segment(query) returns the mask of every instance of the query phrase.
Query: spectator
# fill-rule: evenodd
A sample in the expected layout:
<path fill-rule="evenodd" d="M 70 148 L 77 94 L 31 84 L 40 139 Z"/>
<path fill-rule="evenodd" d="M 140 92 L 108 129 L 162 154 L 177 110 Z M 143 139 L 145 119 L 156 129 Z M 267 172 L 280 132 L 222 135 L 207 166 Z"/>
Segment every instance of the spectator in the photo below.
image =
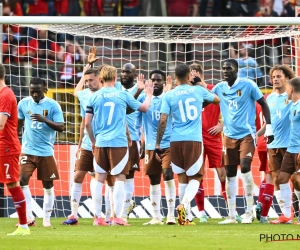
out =
<path fill-rule="evenodd" d="M 67 16 L 69 7 L 69 0 L 55 0 L 54 4 L 56 13 L 59 16 Z"/>
<path fill-rule="evenodd" d="M 239 47 L 241 48 L 234 48 L 234 46 L 230 46 L 230 57 L 235 59 L 238 63 L 239 67 L 238 72 L 238 77 L 251 79 L 252 80 L 256 82 L 258 86 L 263 86 L 264 84 L 263 79 L 263 75 L 256 60 L 252 57 L 249 56 L 249 50 L 252 46 L 252 44 L 248 43 L 241 43 Z"/>
<path fill-rule="evenodd" d="M 227 8 L 231 9 L 230 10 L 230 15 L 233 16 L 254 16 L 255 14 L 258 10 L 258 1 L 256 0 L 231 0 L 227 2 Z"/>
<path fill-rule="evenodd" d="M 18 38 L 18 34 L 14 33 L 11 26 L 8 26 L 6 29 L 5 39 L 3 41 L 3 52 L 2 50 L 3 56 L 3 63 L 6 64 L 11 64 L 18 63 L 19 61 L 19 51 L 20 47 L 19 44 L 20 42 Z"/>
<path fill-rule="evenodd" d="M 102 16 L 104 15 L 103 8 L 103 0 L 84 0 L 84 10 L 86 15 L 89 16 Z"/>
<path fill-rule="evenodd" d="M 85 51 L 81 47 L 76 40 L 74 44 L 73 45 L 70 41 L 66 41 L 66 45 L 65 48 L 66 50 L 64 54 L 65 56 L 65 64 L 62 70 L 62 72 L 60 78 L 61 81 L 65 81 L 74 84 L 78 82 L 82 76 L 82 69 L 83 71 L 82 64 L 84 63 L 85 57 Z"/>
<path fill-rule="evenodd" d="M 213 16 L 220 16 L 220 10 L 221 0 L 213 0 L 212 15 Z M 209 0 L 201 0 L 200 5 L 200 16 L 206 16 L 207 14 L 207 7 Z"/>
<path fill-rule="evenodd" d="M 168 16 L 172 16 L 185 17 L 190 16 L 190 9 L 192 6 L 192 16 L 197 16 L 198 14 L 198 8 L 197 1 L 195 0 L 184 0 L 186 1 L 178 0 L 166 0 Z M 174 26 L 170 28 L 170 30 L 174 36 L 179 36 L 183 34 L 184 32 L 185 36 L 192 35 L 192 27 L 186 26 Z M 186 43 L 188 44 L 184 44 L 185 61 L 187 62 L 191 62 L 192 60 L 192 44 L 190 43 Z M 171 48 L 172 52 L 177 51 L 175 42 L 171 44 Z M 174 52 L 173 55 L 177 56 Z M 178 60 L 177 59 L 175 56 L 175 60 Z"/>
<path fill-rule="evenodd" d="M 3 5 L 3 16 L 23 16 L 22 8 L 21 5 L 18 0 L 0 0 L 0 4 L 1 2 Z M 16 36 L 20 36 L 22 30 L 20 26 L 16 25 L 11 25 L 12 32 L 14 32 Z M 6 30 L 8 27 L 8 25 L 3 25 L 3 31 L 7 31 Z"/>

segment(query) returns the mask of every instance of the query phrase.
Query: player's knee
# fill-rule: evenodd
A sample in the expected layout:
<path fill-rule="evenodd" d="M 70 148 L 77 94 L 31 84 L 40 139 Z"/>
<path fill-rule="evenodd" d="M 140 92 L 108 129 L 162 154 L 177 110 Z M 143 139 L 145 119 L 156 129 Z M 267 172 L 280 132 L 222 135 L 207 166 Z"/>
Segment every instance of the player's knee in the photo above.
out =
<path fill-rule="evenodd" d="M 250 172 L 251 170 L 251 159 L 241 159 L 241 173 L 245 173 L 243 174 Z"/>
<path fill-rule="evenodd" d="M 42 182 L 43 184 L 43 188 L 46 189 L 51 189 L 53 186 L 53 181 L 44 181 Z"/>
<path fill-rule="evenodd" d="M 294 174 L 291 176 L 291 180 L 293 184 L 295 190 L 300 191 L 300 174 Z"/>
<path fill-rule="evenodd" d="M 173 173 L 172 169 L 163 169 L 163 173 L 164 181 L 169 181 L 174 179 Z"/>
<path fill-rule="evenodd" d="M 76 171 L 74 175 L 74 182 L 77 183 L 82 183 L 85 176 L 86 172 L 82 171 Z"/>
<path fill-rule="evenodd" d="M 228 177 L 235 177 L 237 174 L 237 166 L 233 166 L 230 165 L 226 166 L 225 165 L 226 175 Z"/>
<path fill-rule="evenodd" d="M 24 186 L 28 185 L 30 177 L 30 176 L 25 175 L 21 175 L 20 178 L 20 186 Z"/>
<path fill-rule="evenodd" d="M 159 175 L 149 175 L 150 183 L 150 185 L 159 185 L 161 180 L 161 176 Z"/>

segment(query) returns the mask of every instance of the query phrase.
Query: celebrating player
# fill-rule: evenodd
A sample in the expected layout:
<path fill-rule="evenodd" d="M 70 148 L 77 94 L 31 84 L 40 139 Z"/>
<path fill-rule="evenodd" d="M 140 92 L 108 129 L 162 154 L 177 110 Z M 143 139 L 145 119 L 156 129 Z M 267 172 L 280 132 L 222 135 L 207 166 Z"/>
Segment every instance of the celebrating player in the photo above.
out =
<path fill-rule="evenodd" d="M 149 73 L 150 78 L 154 86 L 154 92 L 150 107 L 146 113 L 141 113 L 145 141 L 142 147 L 144 151 L 145 148 L 145 174 L 149 176 L 150 182 L 150 196 L 153 212 L 153 217 L 151 221 L 144 223 L 144 225 L 164 224 L 161 218 L 160 208 L 161 200 L 161 189 L 160 184 L 161 180 L 161 176 L 163 173 L 168 211 L 166 224 L 170 225 L 176 224 L 174 214 L 175 209 L 176 191 L 175 183 L 171 166 L 170 149 L 170 138 L 172 121 L 170 116 L 167 125 L 167 127 L 161 142 L 161 147 L 162 151 L 161 158 L 161 162 L 158 161 L 155 156 L 155 147 L 158 124 L 160 116 L 160 111 L 162 99 L 165 94 L 163 91 L 166 79 L 166 74 L 160 70 L 155 70 Z M 146 94 L 142 93 L 138 99 L 141 103 L 145 100 Z M 169 75 L 167 79 L 169 85 L 173 84 L 170 76 Z M 143 81 L 143 75 L 139 75 L 137 80 Z"/>
<path fill-rule="evenodd" d="M 24 132 L 22 138 L 22 152 L 20 156 L 20 184 L 23 190 L 26 199 L 27 207 L 26 211 L 28 224 L 34 226 L 35 224 L 34 217 L 32 213 L 31 200 L 32 199 L 30 190 L 28 185 L 30 177 L 31 177 L 35 169 L 37 169 L 37 179 L 42 181 L 44 192 L 44 196 L 43 209 L 44 213 L 43 224 L 44 227 L 51 227 L 50 218 L 53 209 L 55 196 L 54 193 L 53 180 L 59 179 L 59 175 L 54 156 L 54 143 L 56 136 L 56 131 L 61 132 L 64 130 L 64 120 L 62 111 L 60 105 L 54 100 L 49 98 L 44 95 L 47 91 L 46 82 L 40 78 L 32 78 L 30 82 L 29 88 L 31 96 L 25 98 L 20 101 L 18 105 L 18 112 L 19 124 L 18 128 L 19 134 L 22 133 L 22 128 L 24 123 Z"/>
<path fill-rule="evenodd" d="M 126 167 L 128 160 L 129 153 L 128 146 L 128 141 L 126 135 L 126 109 L 128 104 L 134 110 L 138 110 L 142 112 L 146 112 L 150 105 L 153 89 L 152 81 L 147 81 L 145 89 L 147 96 L 145 100 L 142 104 L 133 98 L 130 94 L 125 91 L 116 90 L 115 86 L 117 75 L 116 68 L 111 66 L 104 66 L 101 71 L 100 76 L 104 83 L 102 89 L 96 92 L 90 99 L 86 111 L 85 123 L 87 131 L 92 143 L 92 148 L 95 159 L 94 165 L 95 171 L 95 191 L 102 193 L 102 188 L 108 172 L 115 177 L 115 182 L 113 194 L 113 200 L 115 215 L 113 222 L 114 225 L 128 225 L 121 217 L 121 211 L 125 195 L 124 184 L 126 177 L 129 171 Z M 97 205 L 101 210 L 102 203 L 102 199 Z M 95 127 L 92 129 L 92 119 Z"/>
<path fill-rule="evenodd" d="M 300 133 L 299 135 L 300 127 L 300 78 L 292 78 L 288 83 L 286 91 L 288 99 L 292 101 L 292 103 L 289 114 L 290 124 L 291 122 L 290 131 L 290 139 L 282 161 L 279 175 L 277 180 L 279 185 L 280 191 L 280 198 L 279 202 L 282 206 L 283 214 L 276 220 L 270 222 L 273 224 L 291 224 L 292 222 L 291 206 L 292 196 L 292 192 L 290 186 L 289 181 L 293 174 L 292 182 L 294 183 L 295 193 L 300 201 L 300 177 L 299 173 L 300 167 Z M 300 224 L 299 219 L 297 224 Z"/>
<path fill-rule="evenodd" d="M 253 177 L 251 171 L 251 163 L 255 149 L 255 100 L 261 105 L 266 121 L 266 134 L 268 138 L 268 143 L 272 142 L 274 138 L 271 125 L 270 114 L 269 108 L 261 92 L 257 86 L 253 81 L 246 78 L 237 78 L 238 68 L 238 64 L 236 60 L 232 59 L 227 59 L 223 64 L 222 70 L 225 81 L 219 83 L 211 90 L 218 95 L 221 100 L 220 106 L 224 123 L 224 142 L 225 150 L 224 161 L 226 170 L 227 202 L 229 209 L 229 218 L 218 224 L 226 224 L 237 223 L 236 218 L 236 212 L 237 166 L 240 164 L 247 205 L 246 213 L 241 223 L 252 223 L 254 218 L 252 210 L 253 204 Z"/>
<path fill-rule="evenodd" d="M 162 158 L 163 153 L 161 144 L 169 119 L 171 115 L 173 119 L 172 131 L 170 140 L 171 156 L 171 163 L 173 172 L 178 175 L 179 186 L 178 189 L 180 204 L 176 209 L 178 214 L 178 225 L 190 225 L 186 218 L 186 210 L 190 209 L 190 203 L 196 194 L 199 187 L 201 178 L 200 169 L 203 163 L 202 150 L 202 129 L 201 120 L 202 106 L 204 101 L 208 102 L 219 103 L 219 98 L 204 88 L 199 86 L 189 86 L 190 69 L 187 65 L 183 64 L 175 67 L 175 75 L 178 86 L 164 95 L 160 112 L 161 113 L 157 135 L 156 146 L 155 151 L 158 157 Z"/>
<path fill-rule="evenodd" d="M 19 219 L 19 227 L 12 233 L 8 236 L 26 235 L 30 235 L 30 231 L 27 224 L 25 198 L 19 183 L 19 167 L 18 163 L 20 151 L 21 148 L 17 132 L 18 122 L 17 105 L 16 98 L 12 90 L 6 86 L 4 79 L 5 79 L 5 67 L 0 63 L 0 164 L 1 168 L 0 175 L 0 182 L 6 184 L 8 190 L 12 197 Z"/>

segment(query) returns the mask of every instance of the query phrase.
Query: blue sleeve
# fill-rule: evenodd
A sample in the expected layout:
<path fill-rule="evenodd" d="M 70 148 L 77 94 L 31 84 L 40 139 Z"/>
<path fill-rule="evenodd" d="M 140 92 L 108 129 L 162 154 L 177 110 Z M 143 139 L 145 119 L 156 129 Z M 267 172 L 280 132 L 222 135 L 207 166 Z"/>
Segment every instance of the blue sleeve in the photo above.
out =
<path fill-rule="evenodd" d="M 18 119 L 23 120 L 25 119 L 25 116 L 22 110 L 22 104 L 25 102 L 21 101 L 20 101 L 18 105 Z"/>
<path fill-rule="evenodd" d="M 78 100 L 81 101 L 83 96 L 85 93 L 85 92 L 83 89 L 81 92 L 80 90 L 77 94 Z"/>
<path fill-rule="evenodd" d="M 139 102 L 143 103 L 146 97 L 145 94 L 140 94 L 137 99 Z"/>
<path fill-rule="evenodd" d="M 211 91 L 212 92 L 216 94 L 217 96 L 218 94 L 218 85 L 219 84 L 215 85 Z"/>
<path fill-rule="evenodd" d="M 215 96 L 215 94 L 214 94 L 210 91 L 205 88 L 200 86 L 196 86 L 199 90 L 200 91 L 200 95 L 203 96 L 203 100 L 208 102 L 212 102 L 214 100 Z"/>
<path fill-rule="evenodd" d="M 169 103 L 168 98 L 170 92 L 169 92 L 163 96 L 162 102 L 161 106 L 160 113 L 168 114 L 169 115 L 171 111 L 171 108 Z"/>
<path fill-rule="evenodd" d="M 115 85 L 115 88 L 119 90 L 122 90 L 122 84 L 121 83 L 117 81 Z"/>
<path fill-rule="evenodd" d="M 256 101 L 262 98 L 263 96 L 262 92 L 260 90 L 255 82 L 251 80 L 249 80 L 251 84 L 250 85 L 251 90 L 250 88 L 252 98 Z"/>
<path fill-rule="evenodd" d="M 84 118 L 85 116 L 85 110 L 86 106 L 85 108 L 81 103 L 80 105 L 80 116 Z"/>
<path fill-rule="evenodd" d="M 127 105 L 131 107 L 132 109 L 136 111 L 141 106 L 141 102 L 140 102 L 135 99 L 134 98 L 132 95 L 127 92 L 120 92 L 123 93 L 126 95 L 126 101 Z"/>
<path fill-rule="evenodd" d="M 57 103 L 55 103 L 54 108 L 53 117 L 53 121 L 56 122 L 64 122 L 64 120 L 63 113 L 59 104 Z"/>

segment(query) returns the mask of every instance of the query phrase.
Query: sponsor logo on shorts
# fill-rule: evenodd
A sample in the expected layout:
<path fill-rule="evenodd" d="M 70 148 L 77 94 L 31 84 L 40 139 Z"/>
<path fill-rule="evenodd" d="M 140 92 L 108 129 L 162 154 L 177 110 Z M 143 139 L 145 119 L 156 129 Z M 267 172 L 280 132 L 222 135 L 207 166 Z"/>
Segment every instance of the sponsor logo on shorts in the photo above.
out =
<path fill-rule="evenodd" d="M 53 174 L 49 177 L 52 178 L 56 178 L 56 176 L 57 175 Z"/>
<path fill-rule="evenodd" d="M 250 151 L 246 156 L 252 157 L 252 155 Z"/>

